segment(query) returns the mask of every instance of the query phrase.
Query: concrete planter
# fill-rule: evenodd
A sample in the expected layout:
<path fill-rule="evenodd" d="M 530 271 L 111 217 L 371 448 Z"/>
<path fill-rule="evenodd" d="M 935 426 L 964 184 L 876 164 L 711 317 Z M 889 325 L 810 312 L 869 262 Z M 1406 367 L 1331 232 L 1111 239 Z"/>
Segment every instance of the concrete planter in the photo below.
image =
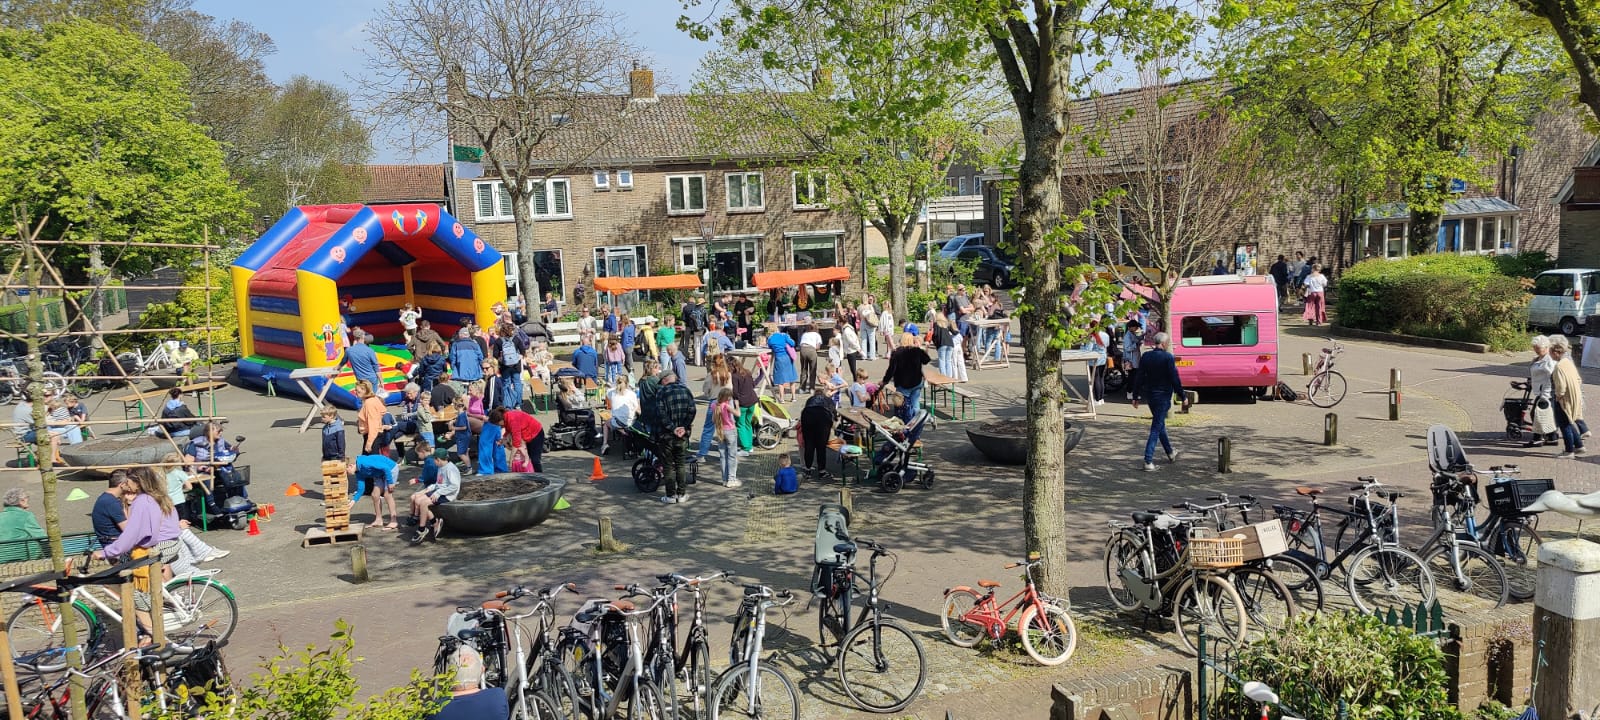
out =
<path fill-rule="evenodd" d="M 453 533 L 468 535 L 491 535 L 515 532 L 541 523 L 549 516 L 565 488 L 567 481 L 556 476 L 527 473 L 508 473 L 463 478 L 463 491 L 480 481 L 508 476 L 535 477 L 547 483 L 545 487 L 528 493 L 499 499 L 451 502 L 435 508 L 434 513 L 444 520 L 445 529 Z"/>
<path fill-rule="evenodd" d="M 1021 465 L 1026 463 L 1029 440 L 1025 434 L 1000 431 L 994 428 L 992 424 L 966 430 L 969 440 L 977 450 L 993 463 L 1008 465 Z M 1064 453 L 1070 453 L 1082 441 L 1086 426 L 1067 421 Z"/>
<path fill-rule="evenodd" d="M 64 462 L 75 468 L 96 465 L 117 465 L 155 463 L 160 462 L 165 455 L 175 451 L 173 442 L 167 439 L 138 434 L 105 436 L 90 439 L 75 445 L 62 444 L 60 454 Z M 109 475 L 109 471 L 87 469 L 71 471 L 77 475 L 77 479 L 87 479 Z M 180 439 L 179 445 L 187 443 L 187 439 Z"/>

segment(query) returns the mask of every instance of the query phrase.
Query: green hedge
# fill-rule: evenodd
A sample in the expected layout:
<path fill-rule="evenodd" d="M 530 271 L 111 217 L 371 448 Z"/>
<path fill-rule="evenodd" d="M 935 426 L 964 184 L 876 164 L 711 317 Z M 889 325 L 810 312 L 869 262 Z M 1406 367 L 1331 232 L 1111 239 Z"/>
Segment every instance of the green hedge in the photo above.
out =
<path fill-rule="evenodd" d="M 1337 319 L 1340 324 L 1348 327 L 1460 341 L 1485 343 L 1495 350 L 1518 348 L 1525 340 L 1523 328 L 1528 297 L 1524 280 L 1503 274 L 1493 259 L 1482 256 L 1426 255 L 1398 260 L 1367 260 L 1345 271 L 1337 283 Z"/>

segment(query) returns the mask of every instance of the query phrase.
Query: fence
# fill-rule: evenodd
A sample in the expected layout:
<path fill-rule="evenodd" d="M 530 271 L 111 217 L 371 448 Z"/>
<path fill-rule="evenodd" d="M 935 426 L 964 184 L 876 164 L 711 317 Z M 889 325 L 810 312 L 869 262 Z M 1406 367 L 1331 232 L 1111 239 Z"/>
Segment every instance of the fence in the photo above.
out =
<path fill-rule="evenodd" d="M 69 323 L 64 301 L 61 297 L 51 297 L 43 300 L 33 316 L 34 327 L 30 329 L 27 316 L 27 306 L 22 303 L 0 306 L 0 331 L 20 335 L 35 329 L 42 332 L 51 332 L 65 329 Z M 127 293 L 124 287 L 106 287 L 102 293 L 106 314 L 114 314 L 127 309 Z"/>

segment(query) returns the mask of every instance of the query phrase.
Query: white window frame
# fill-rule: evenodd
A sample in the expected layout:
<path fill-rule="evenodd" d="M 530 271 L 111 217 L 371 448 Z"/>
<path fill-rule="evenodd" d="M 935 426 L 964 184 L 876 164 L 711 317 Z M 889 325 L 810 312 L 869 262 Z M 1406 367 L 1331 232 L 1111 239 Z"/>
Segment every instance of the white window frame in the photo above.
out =
<path fill-rule="evenodd" d="M 504 184 L 502 180 L 485 180 L 473 182 L 473 204 L 476 222 L 509 222 L 514 220 L 509 197 L 504 193 Z M 486 215 L 482 213 L 482 206 L 480 202 L 480 195 L 483 187 L 488 187 L 490 194 L 490 203 L 495 212 Z"/>
<path fill-rule="evenodd" d="M 825 239 L 832 242 L 835 266 L 842 262 L 844 253 L 843 244 L 843 238 L 844 234 L 842 230 L 821 230 L 817 231 L 800 231 L 785 233 L 786 265 L 789 270 L 799 269 L 795 266 L 798 249 L 797 242 L 817 242 Z"/>
<path fill-rule="evenodd" d="M 792 193 L 793 208 L 797 210 L 807 210 L 826 209 L 829 193 L 829 180 L 826 172 L 819 170 L 806 172 L 798 171 L 792 172 Z M 801 203 L 800 187 L 803 178 L 812 203 Z M 822 179 L 822 203 L 813 202 L 817 199 L 817 178 Z"/>
<path fill-rule="evenodd" d="M 562 177 L 531 181 L 531 185 L 538 186 L 543 184 L 547 202 L 547 209 L 545 213 L 539 213 L 534 204 L 533 190 L 531 190 L 528 198 L 530 215 L 535 221 L 572 219 L 572 196 L 570 179 Z M 556 212 L 552 204 L 548 202 L 550 198 L 550 188 L 554 185 L 559 185 L 565 187 L 565 195 L 566 205 L 565 212 Z"/>
<path fill-rule="evenodd" d="M 594 170 L 593 175 L 594 187 L 598 190 L 609 190 L 610 186 L 609 179 L 609 171 L 603 170 Z"/>
<path fill-rule="evenodd" d="M 667 175 L 666 180 L 666 197 L 667 211 L 669 215 L 703 215 L 706 211 L 707 184 L 705 174 L 685 174 Z M 690 180 L 698 179 L 701 185 L 701 204 L 698 208 L 690 207 Z M 672 186 L 675 181 L 683 182 L 682 195 L 684 202 L 684 207 L 675 209 L 672 205 Z"/>
<path fill-rule="evenodd" d="M 765 209 L 764 205 L 765 187 L 764 176 L 762 172 L 736 172 L 724 174 L 725 189 L 724 193 L 727 203 L 727 209 L 729 213 L 761 212 Z M 740 184 L 745 201 L 743 205 L 737 206 L 733 205 L 730 194 L 733 187 L 733 181 L 736 177 L 740 179 Z M 752 177 L 756 179 L 759 187 L 755 204 L 750 203 L 749 181 Z"/>
<path fill-rule="evenodd" d="M 620 169 L 616 171 L 617 175 L 617 179 L 616 188 L 624 190 L 628 190 L 633 188 L 633 172 L 629 169 Z"/>
<path fill-rule="evenodd" d="M 956 193 L 960 196 L 966 196 L 968 193 L 968 179 L 966 176 L 962 176 L 957 179 L 958 188 Z"/>

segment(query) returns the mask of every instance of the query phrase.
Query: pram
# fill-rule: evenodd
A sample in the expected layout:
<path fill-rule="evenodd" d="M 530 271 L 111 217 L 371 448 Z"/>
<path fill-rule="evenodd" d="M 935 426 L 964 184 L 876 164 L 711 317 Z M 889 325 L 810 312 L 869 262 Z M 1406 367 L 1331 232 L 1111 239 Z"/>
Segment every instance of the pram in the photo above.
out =
<path fill-rule="evenodd" d="M 581 449 L 590 449 L 595 441 L 595 418 L 593 410 L 586 408 L 558 410 L 558 423 L 546 429 L 547 441 L 550 450 Z"/>
<path fill-rule="evenodd" d="M 621 431 L 622 437 L 618 439 L 623 441 L 630 447 L 637 451 L 638 457 L 632 466 L 631 473 L 636 486 L 641 493 L 654 493 L 660 486 L 664 478 L 666 470 L 662 457 L 661 445 L 655 437 L 635 426 L 630 426 L 624 430 L 613 430 L 614 434 Z"/>
<path fill-rule="evenodd" d="M 931 489 L 935 478 L 935 472 L 924 462 L 912 460 L 917 442 L 931 414 L 926 410 L 917 410 L 908 424 L 893 419 L 886 424 L 872 423 L 872 429 L 881 439 L 873 458 L 873 466 L 877 471 L 881 491 L 888 493 L 896 493 L 908 482 L 916 482 L 926 489 Z"/>
<path fill-rule="evenodd" d="M 754 419 L 754 443 L 763 449 L 772 449 L 777 447 L 783 437 L 792 437 L 799 424 L 798 418 L 793 417 L 784 406 L 768 395 L 761 395 L 755 408 Z"/>
<path fill-rule="evenodd" d="M 1502 400 L 1502 411 L 1506 422 L 1505 433 L 1507 438 L 1513 440 L 1520 439 L 1524 433 L 1533 433 L 1532 413 L 1534 404 L 1531 383 L 1527 381 L 1511 381 L 1511 389 Z"/>

